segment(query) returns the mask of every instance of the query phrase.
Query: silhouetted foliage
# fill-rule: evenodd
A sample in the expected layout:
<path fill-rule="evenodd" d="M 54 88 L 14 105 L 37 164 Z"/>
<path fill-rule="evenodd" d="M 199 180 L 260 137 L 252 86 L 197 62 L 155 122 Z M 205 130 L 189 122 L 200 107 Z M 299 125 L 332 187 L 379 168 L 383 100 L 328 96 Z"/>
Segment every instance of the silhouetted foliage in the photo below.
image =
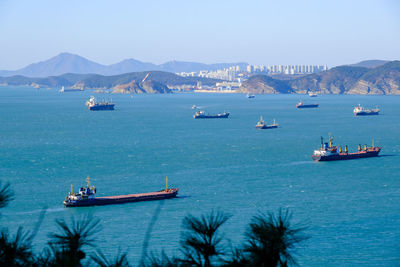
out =
<path fill-rule="evenodd" d="M 16 235 L 12 239 L 6 230 L 2 230 L 0 237 L 0 266 L 30 266 L 33 262 L 33 256 L 31 248 L 31 244 L 28 231 L 24 233 L 21 227 L 19 227 Z"/>
<path fill-rule="evenodd" d="M 0 181 L 0 208 L 3 208 L 7 206 L 10 201 L 12 201 L 14 195 L 11 189 L 10 190 L 10 185 L 11 184 L 7 183 L 3 185 L 2 185 Z"/>
<path fill-rule="evenodd" d="M 102 252 L 98 251 L 96 255 L 92 255 L 91 258 L 91 259 L 101 267 L 128 267 L 130 266 L 128 261 L 127 259 L 127 255 L 126 253 L 122 253 L 119 251 L 117 255 L 114 259 L 110 260 L 106 258 L 104 254 Z"/>
<path fill-rule="evenodd" d="M 268 213 L 268 215 L 259 215 L 254 217 L 250 224 L 247 233 L 246 231 L 247 242 L 244 248 L 244 252 L 247 254 L 246 257 L 251 266 L 286 266 L 289 264 L 296 264 L 293 254 L 294 249 L 296 244 L 308 238 L 308 237 L 302 234 L 304 228 L 296 228 L 291 226 L 290 222 L 292 215 L 288 210 L 284 211 L 280 210 L 277 217 L 273 213 Z"/>
<path fill-rule="evenodd" d="M 190 215 L 185 217 L 183 221 L 183 227 L 187 230 L 183 232 L 183 236 L 181 242 L 182 249 L 181 250 L 184 256 L 181 262 L 196 266 L 203 266 L 207 267 L 211 265 L 213 257 L 218 259 L 224 254 L 224 251 L 220 244 L 222 240 L 222 236 L 217 233 L 218 229 L 229 219 L 229 216 L 221 212 L 212 212 L 206 216 L 201 216 L 201 218 L 197 218 Z"/>
<path fill-rule="evenodd" d="M 152 254 L 146 258 L 146 261 L 141 263 L 143 266 L 152 267 L 173 267 L 182 266 L 181 260 L 176 257 L 173 257 L 171 258 L 166 255 L 164 251 L 162 251 L 161 255 L 158 255 Z"/>
<path fill-rule="evenodd" d="M 94 246 L 94 234 L 99 231 L 99 220 L 88 217 L 76 222 L 74 218 L 71 219 L 71 226 L 64 220 L 57 220 L 56 222 L 61 233 L 56 233 L 50 234 L 51 241 L 49 242 L 50 250 L 45 254 L 51 258 L 47 260 L 50 266 L 82 266 L 81 261 L 86 257 L 86 253 L 82 250 L 84 246 Z"/>

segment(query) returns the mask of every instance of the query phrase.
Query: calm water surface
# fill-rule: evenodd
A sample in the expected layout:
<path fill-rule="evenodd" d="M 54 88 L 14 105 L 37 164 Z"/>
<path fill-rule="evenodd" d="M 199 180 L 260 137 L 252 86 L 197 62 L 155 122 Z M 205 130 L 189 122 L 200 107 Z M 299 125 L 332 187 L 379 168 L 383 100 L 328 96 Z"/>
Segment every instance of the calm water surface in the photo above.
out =
<path fill-rule="evenodd" d="M 321 105 L 319 109 L 297 110 L 294 105 L 300 100 L 297 95 L 263 95 L 249 100 L 243 95 L 176 94 L 166 95 L 112 95 L 117 110 L 110 112 L 89 112 L 84 103 L 92 92 L 60 93 L 55 90 L 0 87 L 0 177 L 2 181 L 10 181 L 15 192 L 15 200 L 1 212 L 0 222 L 14 231 L 19 226 L 33 230 L 42 209 L 47 206 L 47 212 L 34 243 L 38 251 L 47 243 L 49 233 L 56 230 L 54 219 L 90 214 L 101 219 L 102 231 L 98 233 L 98 247 L 108 255 L 115 255 L 119 249 L 128 251 L 131 263 L 139 262 L 146 230 L 158 206 L 162 208 L 150 239 L 150 250 L 177 253 L 182 220 L 186 214 L 201 215 L 213 209 L 221 210 L 233 216 L 222 229 L 233 244 L 239 244 L 252 216 L 259 212 L 276 211 L 281 207 L 290 209 L 293 213 L 293 223 L 308 226 L 306 233 L 312 237 L 298 247 L 297 260 L 303 266 L 394 266 L 400 263 L 400 143 L 400 96 L 320 96 L 316 98 L 302 97 L 307 103 L 316 101 Z M 171 186 L 179 187 L 181 198 L 157 202 L 147 202 L 110 206 L 82 208 L 64 208 L 61 203 L 73 183 L 76 189 L 84 183 L 88 174 L 97 188 L 99 196 L 155 191 L 163 188 L 167 174 Z M 358 144 L 369 144 L 374 137 L 375 145 L 383 146 L 382 157 L 361 160 L 315 163 L 311 160 L 312 151 L 319 147 L 320 137 L 332 132 L 337 145 L 348 145 L 350 150 L 355 150 Z M 210 120 L 194 120 L 191 107 L 195 104 L 210 112 L 231 111 L 230 119 Z M 369 107 L 380 106 L 382 115 L 367 117 L 353 117 L 352 108 L 359 103 Z M 275 118 L 280 128 L 273 130 L 256 130 L 254 126 L 261 114 L 268 123 Z M 96 95 L 107 98 L 111 95 Z"/>

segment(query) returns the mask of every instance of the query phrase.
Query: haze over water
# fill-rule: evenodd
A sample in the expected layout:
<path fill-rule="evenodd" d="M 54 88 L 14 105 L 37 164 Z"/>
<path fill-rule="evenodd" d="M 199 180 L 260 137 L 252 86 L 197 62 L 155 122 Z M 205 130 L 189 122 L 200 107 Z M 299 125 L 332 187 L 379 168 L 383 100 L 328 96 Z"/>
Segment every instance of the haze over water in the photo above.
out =
<path fill-rule="evenodd" d="M 311 238 L 301 245 L 296 259 L 303 266 L 394 266 L 400 262 L 400 191 L 399 96 L 372 96 L 330 95 L 313 97 L 294 95 L 262 95 L 250 100 L 239 94 L 179 94 L 157 95 L 112 95 L 117 109 L 112 112 L 90 112 L 83 103 L 93 92 L 59 93 L 55 90 L 0 87 L 0 176 L 2 181 L 9 181 L 15 193 L 15 200 L 1 212 L 1 223 L 14 232 L 18 226 L 33 230 L 43 207 L 48 208 L 34 245 L 40 251 L 48 239 L 48 233 L 56 231 L 54 219 L 88 214 L 101 219 L 102 231 L 98 233 L 98 247 L 107 255 L 116 255 L 118 248 L 128 251 L 130 262 L 135 265 L 140 259 L 146 230 L 157 208 L 161 205 L 161 211 L 152 231 L 149 250 L 158 252 L 162 249 L 177 254 L 182 220 L 186 214 L 200 215 L 215 209 L 233 215 L 221 230 L 235 245 L 243 240 L 243 234 L 252 216 L 259 212 L 276 211 L 280 208 L 289 208 L 293 213 L 293 222 L 308 227 L 306 232 Z M 64 208 L 62 202 L 73 184 L 76 191 L 84 183 L 89 174 L 99 196 L 115 195 L 155 191 L 163 188 L 168 174 L 170 187 L 179 187 L 179 199 L 85 208 Z M 358 144 L 370 144 L 373 137 L 376 146 L 383 146 L 381 157 L 347 161 L 313 163 L 311 153 L 320 146 L 320 136 L 327 137 L 331 131 L 336 145 L 348 145 L 350 151 L 356 150 Z M 194 104 L 211 113 L 227 111 L 231 113 L 230 119 L 210 120 L 193 120 Z M 359 103 L 367 107 L 379 107 L 382 111 L 380 116 L 354 117 L 351 110 Z M 281 128 L 270 130 L 257 130 L 253 128 L 261 115 L 268 124 L 275 118 Z M 301 97 L 304 102 L 319 102 L 319 109 L 298 110 L 294 107 Z M 111 95 L 95 95 L 100 99 Z"/>

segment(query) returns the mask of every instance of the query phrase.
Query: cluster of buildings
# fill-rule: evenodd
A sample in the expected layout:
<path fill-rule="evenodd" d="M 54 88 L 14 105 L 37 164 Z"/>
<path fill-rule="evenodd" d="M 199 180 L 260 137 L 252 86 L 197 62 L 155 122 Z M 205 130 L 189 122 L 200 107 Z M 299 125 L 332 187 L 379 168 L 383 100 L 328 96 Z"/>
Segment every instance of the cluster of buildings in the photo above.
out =
<path fill-rule="evenodd" d="M 193 89 L 198 92 L 234 92 L 238 90 L 244 80 L 255 74 L 284 75 L 300 75 L 316 73 L 328 70 L 327 65 L 273 65 L 269 66 L 261 65 L 249 65 L 245 68 L 241 68 L 239 65 L 214 71 L 204 70 L 197 72 L 181 72 L 175 74 L 185 77 L 197 77 L 212 78 L 221 80 L 224 82 L 218 82 L 214 87 L 202 86 L 200 81 Z"/>
<path fill-rule="evenodd" d="M 178 75 L 185 77 L 201 77 L 218 79 L 226 81 L 230 81 L 239 82 L 239 83 L 253 74 L 261 73 L 268 74 L 281 74 L 292 75 L 307 74 L 316 73 L 328 70 L 327 65 L 273 65 L 269 66 L 261 65 L 248 65 L 245 69 L 241 69 L 240 66 L 233 66 L 219 70 L 212 71 L 204 70 L 197 72 L 187 72 L 175 73 Z"/>
<path fill-rule="evenodd" d="M 307 74 L 316 73 L 328 70 L 328 69 L 327 65 L 274 65 L 270 66 L 258 65 L 248 65 L 246 71 L 249 73 L 258 73 L 280 74 L 294 75 L 299 74 Z"/>

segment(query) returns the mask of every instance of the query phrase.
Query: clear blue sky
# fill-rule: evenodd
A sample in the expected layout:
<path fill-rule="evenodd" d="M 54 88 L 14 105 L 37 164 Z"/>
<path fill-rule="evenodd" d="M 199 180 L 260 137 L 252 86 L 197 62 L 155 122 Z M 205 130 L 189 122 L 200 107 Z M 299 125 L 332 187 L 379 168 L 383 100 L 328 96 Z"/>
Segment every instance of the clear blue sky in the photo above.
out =
<path fill-rule="evenodd" d="M 134 58 L 146 62 L 161 63 L 171 60 L 194 61 L 207 63 L 244 61 L 253 64 L 326 64 L 330 67 L 370 59 L 400 59 L 400 1 L 392 0 L 382 0 L 288 1 L 262 0 L 258 1 L 214 0 L 193 1 L 117 0 L 113 1 L 71 0 L 60 1 L 54 0 L 0 0 L 0 69 L 17 69 L 33 62 L 44 60 L 63 52 L 74 53 L 103 64 L 111 64 L 127 58 Z"/>

